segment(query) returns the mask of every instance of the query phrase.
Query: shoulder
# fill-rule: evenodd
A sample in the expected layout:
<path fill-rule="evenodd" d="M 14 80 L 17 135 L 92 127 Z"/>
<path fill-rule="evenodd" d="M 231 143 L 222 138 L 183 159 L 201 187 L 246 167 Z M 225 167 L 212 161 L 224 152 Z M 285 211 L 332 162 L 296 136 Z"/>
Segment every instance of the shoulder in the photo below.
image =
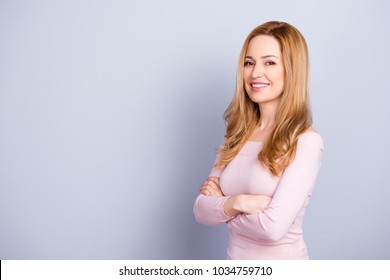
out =
<path fill-rule="evenodd" d="M 311 127 L 303 133 L 298 137 L 298 146 L 301 147 L 311 146 L 318 147 L 322 150 L 323 150 L 324 144 L 323 138 L 322 138 L 321 134 L 317 132 L 314 128 Z"/>

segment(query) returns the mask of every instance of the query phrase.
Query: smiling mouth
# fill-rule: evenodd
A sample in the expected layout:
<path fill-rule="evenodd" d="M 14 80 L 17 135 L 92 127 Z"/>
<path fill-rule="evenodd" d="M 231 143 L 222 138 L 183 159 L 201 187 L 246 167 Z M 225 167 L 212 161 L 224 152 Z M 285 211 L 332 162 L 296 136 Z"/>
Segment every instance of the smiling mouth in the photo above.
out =
<path fill-rule="evenodd" d="M 270 83 L 251 83 L 251 85 L 250 83 L 251 87 L 257 89 L 266 87 L 270 85 Z"/>

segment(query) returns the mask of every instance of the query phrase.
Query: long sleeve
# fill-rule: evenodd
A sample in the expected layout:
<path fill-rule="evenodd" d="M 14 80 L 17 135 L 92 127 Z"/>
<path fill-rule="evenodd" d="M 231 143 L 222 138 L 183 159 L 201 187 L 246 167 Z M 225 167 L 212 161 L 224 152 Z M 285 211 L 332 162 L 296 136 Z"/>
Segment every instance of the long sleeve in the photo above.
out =
<path fill-rule="evenodd" d="M 193 209 L 196 221 L 200 223 L 212 226 L 216 226 L 225 223 L 231 219 L 231 217 L 226 216 L 223 209 L 224 204 L 228 196 L 218 197 L 206 196 L 201 194 L 196 198 Z M 220 177 L 223 171 L 223 168 L 216 168 L 214 167 L 211 171 L 210 176 Z"/>
<path fill-rule="evenodd" d="M 224 196 L 222 197 L 218 197 L 206 196 L 201 194 L 195 199 L 194 209 L 194 213 L 196 221 L 200 223 L 212 226 L 216 226 L 224 223 L 230 220 L 232 218 L 225 215 L 223 210 L 223 206 L 225 202 L 228 197 Z"/>
<path fill-rule="evenodd" d="M 266 210 L 258 214 L 240 214 L 228 222 L 229 228 L 236 233 L 243 236 L 259 240 L 277 241 L 283 238 L 289 230 L 291 226 L 303 207 L 305 207 L 311 194 L 313 188 L 320 168 L 323 151 L 323 142 L 321 136 L 316 133 L 309 133 L 303 135 L 299 138 L 295 157 L 291 164 L 287 167 L 282 176 L 277 187 L 271 202 Z"/>

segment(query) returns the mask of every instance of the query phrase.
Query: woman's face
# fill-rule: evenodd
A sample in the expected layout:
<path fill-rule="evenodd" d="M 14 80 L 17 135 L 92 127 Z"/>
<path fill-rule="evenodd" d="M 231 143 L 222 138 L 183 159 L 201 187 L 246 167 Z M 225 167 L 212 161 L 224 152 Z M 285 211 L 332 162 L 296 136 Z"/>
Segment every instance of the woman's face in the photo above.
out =
<path fill-rule="evenodd" d="M 253 102 L 261 104 L 272 103 L 279 104 L 284 87 L 285 74 L 279 42 L 274 37 L 266 35 L 258 35 L 249 42 L 244 62 L 244 84 L 247 94 Z"/>

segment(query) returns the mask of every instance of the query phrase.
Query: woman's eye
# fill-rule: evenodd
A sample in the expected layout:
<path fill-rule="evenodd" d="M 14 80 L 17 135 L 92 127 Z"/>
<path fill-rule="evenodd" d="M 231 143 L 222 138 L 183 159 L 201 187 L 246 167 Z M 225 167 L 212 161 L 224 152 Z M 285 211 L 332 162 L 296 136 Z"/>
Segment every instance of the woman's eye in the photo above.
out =
<path fill-rule="evenodd" d="M 269 65 L 274 65 L 277 64 L 273 61 L 268 61 L 264 64 Z"/>
<path fill-rule="evenodd" d="M 244 64 L 244 66 L 250 66 L 254 65 L 254 63 L 250 61 L 245 61 Z"/>

